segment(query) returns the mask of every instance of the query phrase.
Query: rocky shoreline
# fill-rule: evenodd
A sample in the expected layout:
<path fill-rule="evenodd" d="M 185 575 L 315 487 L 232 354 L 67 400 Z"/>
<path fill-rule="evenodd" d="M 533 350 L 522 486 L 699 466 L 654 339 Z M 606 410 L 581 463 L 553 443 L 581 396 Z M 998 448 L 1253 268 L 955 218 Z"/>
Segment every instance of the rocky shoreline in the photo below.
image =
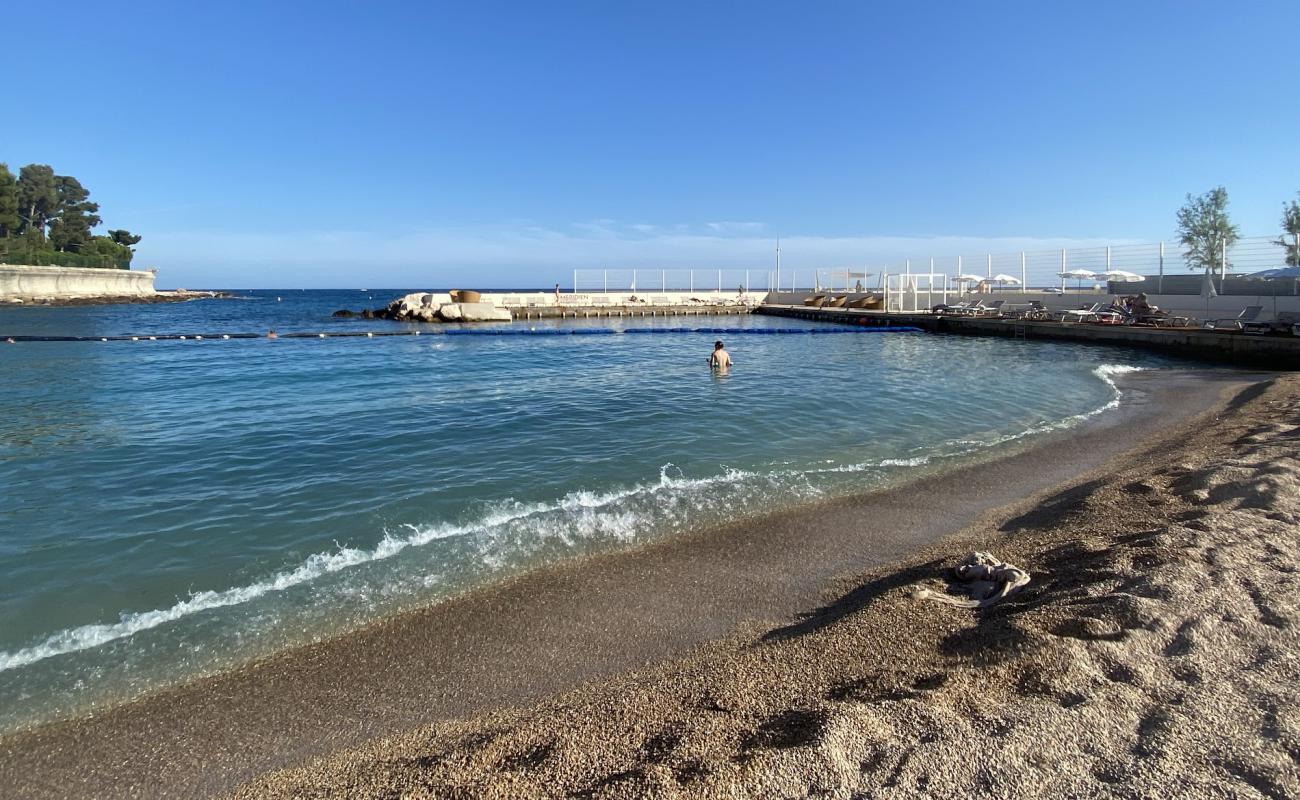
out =
<path fill-rule="evenodd" d="M 478 292 L 458 292 L 449 293 L 412 293 L 397 299 L 384 308 L 355 311 L 343 309 L 334 312 L 331 316 L 339 318 L 383 319 L 404 322 L 508 322 L 513 319 L 509 310 L 489 303 L 480 302 Z"/>
<path fill-rule="evenodd" d="M 152 294 L 130 295 L 12 298 L 0 298 L 0 307 L 20 308 L 25 307 L 46 307 L 89 306 L 127 304 L 153 304 L 179 302 L 200 299 L 230 299 L 236 295 L 218 291 L 195 291 L 178 289 L 176 290 L 161 290 Z"/>

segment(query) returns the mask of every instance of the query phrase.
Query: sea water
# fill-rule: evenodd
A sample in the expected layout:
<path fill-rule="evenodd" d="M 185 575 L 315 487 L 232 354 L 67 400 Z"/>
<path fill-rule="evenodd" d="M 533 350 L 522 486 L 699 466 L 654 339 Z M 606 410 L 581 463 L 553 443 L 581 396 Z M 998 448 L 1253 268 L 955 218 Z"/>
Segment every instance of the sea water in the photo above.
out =
<path fill-rule="evenodd" d="M 0 732 L 91 709 L 330 635 L 548 563 L 642 543 L 820 499 L 860 492 L 994 454 L 1112 409 L 1122 399 L 1111 376 L 1126 369 L 1167 367 L 1159 357 L 1079 345 L 897 333 L 751 335 L 750 329 L 825 330 L 824 324 L 757 316 L 640 318 L 512 323 L 514 329 L 724 327 L 735 333 L 677 332 L 654 335 L 451 337 L 423 325 L 424 337 L 214 341 L 219 333 L 388 331 L 400 323 L 330 317 L 335 308 L 378 307 L 402 292 L 249 292 L 240 298 L 169 305 L 0 310 L 0 335 L 205 334 L 205 340 L 0 344 Z M 726 376 L 710 371 L 705 362 L 716 338 L 724 338 L 736 364 Z"/>

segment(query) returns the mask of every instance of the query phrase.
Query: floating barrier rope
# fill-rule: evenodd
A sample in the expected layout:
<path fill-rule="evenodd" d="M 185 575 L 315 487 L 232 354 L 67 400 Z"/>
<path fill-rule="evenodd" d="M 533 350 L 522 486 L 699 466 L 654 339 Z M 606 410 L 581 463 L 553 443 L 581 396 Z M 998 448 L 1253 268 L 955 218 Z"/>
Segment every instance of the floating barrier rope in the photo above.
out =
<path fill-rule="evenodd" d="M 366 338 L 408 336 L 565 336 L 671 334 L 750 335 L 783 335 L 804 334 L 813 335 L 874 332 L 889 333 L 924 332 L 920 327 L 901 326 L 870 326 L 801 328 L 721 328 L 715 327 L 619 328 L 464 328 L 437 330 L 370 332 L 348 331 L 325 333 L 290 332 L 277 334 L 274 339 Z M 193 341 L 267 339 L 267 334 L 249 333 L 206 333 L 202 334 L 163 334 L 96 336 L 30 336 L 17 335 L 0 337 L 1 342 L 102 342 L 125 341 Z"/>

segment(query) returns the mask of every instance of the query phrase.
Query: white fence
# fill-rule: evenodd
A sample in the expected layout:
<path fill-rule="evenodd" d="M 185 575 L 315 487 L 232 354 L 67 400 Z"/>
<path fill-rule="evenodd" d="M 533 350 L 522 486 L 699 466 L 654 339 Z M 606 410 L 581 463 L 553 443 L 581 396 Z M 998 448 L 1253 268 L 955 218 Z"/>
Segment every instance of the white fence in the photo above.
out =
<path fill-rule="evenodd" d="M 716 269 L 573 269 L 572 291 L 589 293 L 704 292 L 759 293 L 781 290 L 791 291 L 827 287 L 851 289 L 854 281 L 862 282 L 874 274 L 844 269 L 784 269 L 778 273 L 774 270 Z"/>
<path fill-rule="evenodd" d="M 1205 268 L 1191 264 L 1177 241 L 1126 243 L 1088 248 L 958 255 L 900 260 L 881 265 L 832 268 L 738 269 L 640 269 L 574 270 L 571 291 L 587 293 L 697 291 L 761 293 L 771 291 L 827 290 L 840 291 L 886 290 L 891 284 L 891 276 L 905 276 L 896 288 L 921 275 L 949 275 L 948 292 L 968 288 L 977 281 L 958 281 L 960 275 L 988 278 L 1003 274 L 1016 280 L 997 285 L 1000 290 L 1089 287 L 1107 282 L 1099 273 L 1118 269 L 1155 279 L 1142 282 L 1143 291 L 1159 291 L 1162 276 L 1198 274 Z M 1277 235 L 1245 237 L 1219 252 L 1213 267 L 1216 275 L 1242 275 L 1287 266 L 1288 247 L 1280 243 Z M 1070 270 L 1085 270 L 1099 277 L 1061 277 Z M 922 281 L 936 292 L 941 291 L 938 278 Z M 1300 237 L 1291 237 L 1289 247 L 1300 249 Z"/>
<path fill-rule="evenodd" d="M 772 271 L 731 269 L 611 269 L 605 270 L 579 269 L 573 271 L 572 291 L 576 293 L 602 293 L 729 292 L 738 293 L 742 288 L 745 293 L 771 291 L 775 286 L 775 277 Z"/>
<path fill-rule="evenodd" d="M 1048 288 L 1090 287 L 1108 282 L 1101 274 L 1108 271 L 1124 271 L 1148 277 L 1141 289 L 1158 292 L 1162 276 L 1201 274 L 1205 267 L 1191 264 L 1178 242 L 1154 242 L 1150 243 L 1132 243 L 1086 248 L 994 254 L 978 254 L 907 260 L 892 263 L 882 268 L 872 288 L 888 286 L 888 275 L 950 274 L 954 285 L 960 275 L 989 278 L 1002 274 L 1014 277 L 1021 291 Z M 1288 247 L 1281 244 L 1277 236 L 1242 237 L 1230 247 L 1221 249 L 1212 265 L 1215 275 L 1243 275 L 1287 266 Z M 1062 277 L 1075 269 L 1091 272 L 1097 277 Z M 1293 236 L 1289 248 L 1300 245 Z"/>

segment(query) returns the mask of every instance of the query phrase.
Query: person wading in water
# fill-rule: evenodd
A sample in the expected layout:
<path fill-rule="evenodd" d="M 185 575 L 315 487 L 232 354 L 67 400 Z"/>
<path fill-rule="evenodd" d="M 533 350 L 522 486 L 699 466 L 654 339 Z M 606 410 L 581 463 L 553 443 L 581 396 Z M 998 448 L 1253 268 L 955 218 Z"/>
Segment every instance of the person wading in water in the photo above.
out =
<path fill-rule="evenodd" d="M 724 347 L 724 343 L 720 340 L 715 342 L 714 349 L 708 359 L 710 367 L 720 372 L 728 370 L 732 363 L 731 357 Z"/>

